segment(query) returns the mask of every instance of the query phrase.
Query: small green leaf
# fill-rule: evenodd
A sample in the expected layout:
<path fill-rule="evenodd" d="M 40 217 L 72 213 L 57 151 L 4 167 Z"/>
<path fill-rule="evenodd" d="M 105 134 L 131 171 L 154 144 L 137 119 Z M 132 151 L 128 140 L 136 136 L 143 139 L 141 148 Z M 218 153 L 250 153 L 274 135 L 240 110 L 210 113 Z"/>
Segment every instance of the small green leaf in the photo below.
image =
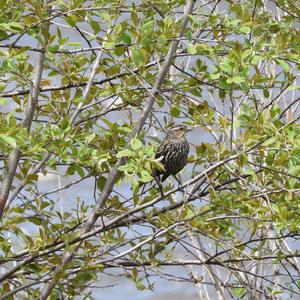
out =
<path fill-rule="evenodd" d="M 265 142 L 264 141 L 262 145 L 264 146 L 268 146 L 276 142 L 277 140 L 277 138 L 275 137 L 270 137 L 272 138 L 268 138 Z"/>
<path fill-rule="evenodd" d="M 0 97 L 0 105 L 6 105 L 7 103 L 7 99 L 3 97 Z"/>
<path fill-rule="evenodd" d="M 238 162 L 241 167 L 245 165 L 246 165 L 247 161 L 247 155 L 245 153 L 241 153 L 239 157 L 239 158 Z"/>
<path fill-rule="evenodd" d="M 33 174 L 26 175 L 28 176 L 26 178 L 27 182 L 32 181 L 30 182 L 35 181 L 39 180 L 38 179 L 38 175 L 33 173 Z"/>
<path fill-rule="evenodd" d="M 135 172 L 136 168 L 136 166 L 131 163 L 130 164 L 126 164 L 119 167 L 118 170 L 123 171 L 121 172 L 125 172 L 129 174 L 133 174 Z"/>
<path fill-rule="evenodd" d="M 157 43 L 159 47 L 162 47 L 166 45 L 168 41 L 168 40 L 164 35 L 160 35 L 157 39 Z"/>
<path fill-rule="evenodd" d="M 132 59 L 135 65 L 139 67 L 143 65 L 144 63 L 144 58 L 142 54 L 138 50 L 134 49 L 132 52 Z"/>
<path fill-rule="evenodd" d="M 127 33 L 123 33 L 121 36 L 121 40 L 125 43 L 127 44 L 131 44 L 132 43 L 131 36 Z"/>
<path fill-rule="evenodd" d="M 144 285 L 143 285 L 141 281 L 137 281 L 136 284 L 137 289 L 141 291 L 142 291 L 146 289 Z"/>
<path fill-rule="evenodd" d="M 300 172 L 300 165 L 294 165 L 296 166 L 291 166 L 289 169 L 289 174 L 293 175 L 294 176 L 299 176 Z"/>
<path fill-rule="evenodd" d="M 0 134 L 0 141 L 4 142 L 3 143 L 13 147 L 14 148 L 16 148 L 17 144 L 15 139 L 12 137 L 5 134 Z"/>
<path fill-rule="evenodd" d="M 138 26 L 139 22 L 139 18 L 137 13 L 134 11 L 132 11 L 131 14 L 131 18 L 135 26 Z"/>
<path fill-rule="evenodd" d="M 283 60 L 279 59 L 275 59 L 276 62 L 282 66 L 285 71 L 289 71 L 290 68 L 288 64 Z"/>
<path fill-rule="evenodd" d="M 71 16 L 67 16 L 65 19 L 68 24 L 73 27 L 74 27 L 76 26 L 77 18 L 75 15 L 70 15 Z"/>
<path fill-rule="evenodd" d="M 243 77 L 239 76 L 234 76 L 232 77 L 227 79 L 226 82 L 229 84 L 234 83 L 238 84 L 243 82 L 245 81 Z"/>
<path fill-rule="evenodd" d="M 120 150 L 122 151 L 118 152 L 116 156 L 118 157 L 116 158 L 127 157 L 134 156 L 135 154 L 135 152 L 129 149 L 123 149 L 125 150 Z"/>
<path fill-rule="evenodd" d="M 115 42 L 113 41 L 104 41 L 103 43 L 103 47 L 108 50 L 116 49 L 115 48 Z"/>
<path fill-rule="evenodd" d="M 249 34 L 251 32 L 251 28 L 247 26 L 243 26 L 239 28 L 239 32 L 246 34 Z"/>
<path fill-rule="evenodd" d="M 214 80 L 220 78 L 221 74 L 220 76 L 220 73 L 210 73 L 209 76 L 210 79 Z"/>
<path fill-rule="evenodd" d="M 269 89 L 263 89 L 263 94 L 265 98 L 268 98 L 270 95 L 269 91 L 267 90 Z"/>
<path fill-rule="evenodd" d="M 300 85 L 291 85 L 293 86 L 289 86 L 287 89 L 287 91 L 300 90 Z"/>
<path fill-rule="evenodd" d="M 87 137 L 85 141 L 87 145 L 88 144 L 89 144 L 95 139 L 96 135 L 97 134 L 93 133 Z"/>
<path fill-rule="evenodd" d="M 135 266 L 132 270 L 134 280 L 135 278 L 135 281 L 138 277 L 138 271 L 136 267 Z"/>
<path fill-rule="evenodd" d="M 24 24 L 19 22 L 9 22 L 8 25 L 9 25 L 11 29 L 18 31 L 23 30 L 24 28 Z"/>
<path fill-rule="evenodd" d="M 143 145 L 143 144 L 139 139 L 135 138 L 133 138 L 130 143 L 132 150 L 139 150 Z"/>
<path fill-rule="evenodd" d="M 56 52 L 59 48 L 59 46 L 57 45 L 49 45 L 47 48 L 48 51 L 51 52 Z"/>
<path fill-rule="evenodd" d="M 97 181 L 97 188 L 101 191 L 102 191 L 106 182 L 106 178 L 104 176 L 100 176 Z"/>
<path fill-rule="evenodd" d="M 66 44 L 69 46 L 76 46 L 80 47 L 83 45 L 79 42 L 71 42 Z"/>
<path fill-rule="evenodd" d="M 245 288 L 233 288 L 233 290 L 234 294 L 240 298 L 241 299 L 245 294 L 246 293 Z"/>
<path fill-rule="evenodd" d="M 80 177 L 84 177 L 84 170 L 78 165 L 74 165 L 75 167 L 76 172 L 77 172 Z"/>
<path fill-rule="evenodd" d="M 2 9 L 6 6 L 7 0 L 4 0 L 0 1 L 0 9 Z"/>
<path fill-rule="evenodd" d="M 171 116 L 175 117 L 179 117 L 180 113 L 180 109 L 176 106 L 171 106 L 170 111 Z"/>
<path fill-rule="evenodd" d="M 149 172 L 145 170 L 142 170 L 141 173 L 141 181 L 146 182 L 148 182 L 152 180 L 153 178 Z"/>
<path fill-rule="evenodd" d="M 197 50 L 195 45 L 189 45 L 187 49 L 189 53 L 193 55 L 196 54 L 197 54 Z"/>
<path fill-rule="evenodd" d="M 31 217 L 27 218 L 28 221 L 36 225 L 41 225 L 42 223 L 41 219 L 36 217 Z"/>

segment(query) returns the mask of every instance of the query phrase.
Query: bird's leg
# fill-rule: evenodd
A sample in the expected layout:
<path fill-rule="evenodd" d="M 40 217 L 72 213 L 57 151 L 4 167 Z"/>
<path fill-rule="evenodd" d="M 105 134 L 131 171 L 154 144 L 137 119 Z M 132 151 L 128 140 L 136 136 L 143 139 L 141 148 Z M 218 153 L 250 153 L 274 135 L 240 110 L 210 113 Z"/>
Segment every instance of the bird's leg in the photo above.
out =
<path fill-rule="evenodd" d="M 154 176 L 154 178 L 158 185 L 160 194 L 163 199 L 164 196 L 162 184 L 162 181 L 160 175 L 156 176 Z"/>
<path fill-rule="evenodd" d="M 161 197 L 164 198 L 164 194 L 162 184 L 160 180 L 159 185 L 159 189 Z"/>
<path fill-rule="evenodd" d="M 140 191 L 139 196 L 143 195 L 143 194 L 148 192 L 150 190 L 155 186 L 155 183 L 147 189 L 146 190 L 146 185 L 149 184 L 150 184 L 153 182 L 151 181 L 147 183 L 144 183 L 140 184 L 139 189 L 142 188 L 141 193 Z"/>
<path fill-rule="evenodd" d="M 179 187 L 183 184 L 182 183 L 179 178 L 175 175 L 174 176 L 174 177 L 179 185 L 178 188 L 180 191 L 184 193 L 184 190 L 181 188 Z"/>
<path fill-rule="evenodd" d="M 152 187 L 151 187 L 147 189 L 146 186 L 148 183 L 151 184 L 151 181 L 147 183 L 143 182 L 139 182 L 137 193 L 139 198 L 140 197 L 149 191 Z M 132 191 L 132 186 L 131 189 Z"/>

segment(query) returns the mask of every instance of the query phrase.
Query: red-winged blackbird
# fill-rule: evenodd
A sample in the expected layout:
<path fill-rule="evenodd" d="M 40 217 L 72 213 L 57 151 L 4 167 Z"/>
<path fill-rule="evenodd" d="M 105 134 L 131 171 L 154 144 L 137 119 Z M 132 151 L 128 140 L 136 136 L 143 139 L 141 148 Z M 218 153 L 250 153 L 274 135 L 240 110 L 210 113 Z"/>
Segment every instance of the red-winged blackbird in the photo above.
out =
<path fill-rule="evenodd" d="M 162 158 L 161 162 L 164 166 L 164 170 L 159 170 L 157 169 L 153 170 L 153 176 L 158 177 L 163 174 L 162 181 L 166 180 L 170 175 L 175 175 L 184 168 L 185 164 L 186 166 L 189 150 L 189 144 L 186 139 L 186 133 L 191 130 L 184 125 L 175 125 L 167 132 L 166 136 L 158 148 L 156 153 L 155 158 Z"/>

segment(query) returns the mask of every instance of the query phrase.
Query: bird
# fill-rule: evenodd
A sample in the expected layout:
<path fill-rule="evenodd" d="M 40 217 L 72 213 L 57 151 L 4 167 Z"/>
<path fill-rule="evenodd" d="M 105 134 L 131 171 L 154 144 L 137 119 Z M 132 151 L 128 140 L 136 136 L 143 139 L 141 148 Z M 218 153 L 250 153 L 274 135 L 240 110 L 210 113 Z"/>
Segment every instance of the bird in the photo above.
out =
<path fill-rule="evenodd" d="M 161 162 L 164 167 L 164 170 L 155 168 L 152 172 L 153 177 L 160 180 L 160 176 L 162 175 L 161 182 L 165 181 L 169 176 L 174 175 L 174 176 L 184 168 L 187 163 L 187 160 L 189 152 L 189 144 L 186 138 L 186 133 L 192 130 L 186 126 L 182 124 L 177 124 L 168 130 L 165 137 L 157 149 L 155 156 L 155 159 L 161 159 Z"/>

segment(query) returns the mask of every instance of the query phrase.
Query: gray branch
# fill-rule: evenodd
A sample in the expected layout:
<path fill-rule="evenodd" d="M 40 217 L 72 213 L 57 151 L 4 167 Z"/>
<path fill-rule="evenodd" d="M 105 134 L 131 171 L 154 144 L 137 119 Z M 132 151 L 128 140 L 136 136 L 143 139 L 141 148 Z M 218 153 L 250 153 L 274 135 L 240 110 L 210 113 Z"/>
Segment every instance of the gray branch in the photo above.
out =
<path fill-rule="evenodd" d="M 40 86 L 42 76 L 43 68 L 45 57 L 45 52 L 37 54 L 37 62 L 35 70 L 35 76 L 32 87 L 27 108 L 25 114 L 25 116 L 22 122 L 22 127 L 27 128 L 29 132 L 30 130 L 35 110 L 37 104 Z M 11 188 L 12 184 L 20 158 L 21 152 L 19 148 L 15 148 L 10 155 L 6 173 L 5 173 L 2 185 L 0 191 L 0 218 L 2 217 L 4 210 Z"/>

